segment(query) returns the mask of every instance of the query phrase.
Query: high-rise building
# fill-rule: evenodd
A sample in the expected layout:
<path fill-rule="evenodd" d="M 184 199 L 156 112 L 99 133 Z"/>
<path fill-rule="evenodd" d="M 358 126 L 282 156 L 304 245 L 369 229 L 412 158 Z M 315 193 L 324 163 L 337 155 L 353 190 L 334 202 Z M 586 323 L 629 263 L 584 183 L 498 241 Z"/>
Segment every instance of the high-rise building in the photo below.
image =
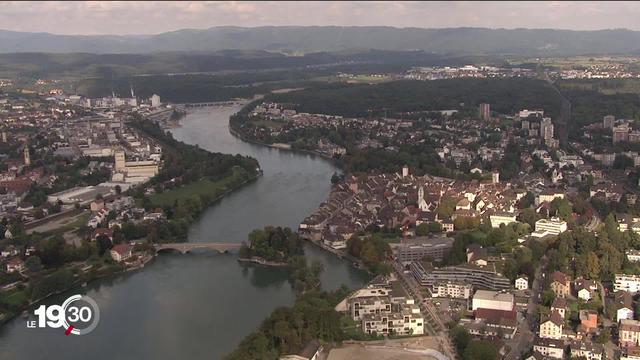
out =
<path fill-rule="evenodd" d="M 615 121 L 615 117 L 612 115 L 605 115 L 603 119 L 603 127 L 606 128 L 613 128 L 614 126 Z"/>
<path fill-rule="evenodd" d="M 150 99 L 152 108 L 153 107 L 158 107 L 161 105 L 160 96 L 156 94 L 153 94 Z"/>
<path fill-rule="evenodd" d="M 545 141 L 553 138 L 554 134 L 554 126 L 551 120 L 551 118 L 543 118 L 542 122 L 540 124 L 540 136 Z"/>
<path fill-rule="evenodd" d="M 479 118 L 482 120 L 489 120 L 491 117 L 490 108 L 490 104 L 486 103 L 481 103 L 479 106 Z"/>
<path fill-rule="evenodd" d="M 28 166 L 31 164 L 30 157 L 29 148 L 28 144 L 25 144 L 24 149 L 24 163 L 27 167 Z"/>
<path fill-rule="evenodd" d="M 629 141 L 629 128 L 628 124 L 621 124 L 623 125 L 615 126 L 612 131 L 613 135 L 613 143 L 624 142 L 625 142 Z"/>

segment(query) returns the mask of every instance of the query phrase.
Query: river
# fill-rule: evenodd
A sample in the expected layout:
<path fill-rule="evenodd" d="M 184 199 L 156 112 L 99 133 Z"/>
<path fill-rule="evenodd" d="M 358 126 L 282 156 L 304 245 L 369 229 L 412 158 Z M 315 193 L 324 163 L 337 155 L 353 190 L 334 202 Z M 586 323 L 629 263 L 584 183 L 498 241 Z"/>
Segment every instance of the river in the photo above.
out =
<path fill-rule="evenodd" d="M 67 360 L 136 359 L 218 359 L 229 352 L 275 308 L 293 304 L 294 296 L 284 270 L 240 265 L 235 255 L 201 252 L 194 254 L 162 254 L 142 270 L 95 281 L 86 287 L 51 298 L 46 303 L 60 303 L 74 293 L 87 294 L 97 302 L 101 311 L 100 325 L 87 336 L 65 336 L 60 329 L 26 329 L 25 319 L 17 318 L 0 328 L 0 360 L 63 359 Z M 190 228 L 189 242 L 242 242 L 251 230 L 271 224 L 294 227 L 328 195 L 331 176 L 337 169 L 328 161 L 320 157 L 246 143 L 230 135 L 228 128 L 228 116 L 239 110 L 238 106 L 199 109 L 189 113 L 182 122 L 182 127 L 173 130 L 175 138 L 211 151 L 248 155 L 257 158 L 265 173 L 260 179 L 230 194 L 207 210 Z M 321 279 L 325 289 L 334 289 L 344 284 L 350 287 L 360 287 L 368 278 L 367 274 L 307 243 L 305 250 L 309 258 L 321 260 L 325 269 Z"/>

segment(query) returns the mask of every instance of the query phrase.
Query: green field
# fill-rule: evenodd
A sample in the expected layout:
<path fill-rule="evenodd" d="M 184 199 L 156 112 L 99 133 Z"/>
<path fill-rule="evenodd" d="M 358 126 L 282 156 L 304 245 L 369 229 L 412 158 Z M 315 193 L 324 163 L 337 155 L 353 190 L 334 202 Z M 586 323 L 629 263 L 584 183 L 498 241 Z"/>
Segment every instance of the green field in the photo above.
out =
<path fill-rule="evenodd" d="M 219 195 L 230 188 L 233 184 L 237 184 L 243 175 L 241 173 L 242 169 L 238 168 L 233 169 L 234 174 L 219 181 L 212 181 L 208 179 L 204 179 L 190 183 L 181 187 L 156 194 L 151 197 L 151 203 L 155 206 L 171 206 L 178 200 L 189 198 L 202 195 L 208 195 L 214 197 Z"/>
<path fill-rule="evenodd" d="M 282 127 L 282 126 L 286 124 L 283 122 L 271 120 L 261 119 L 262 120 L 258 120 L 252 121 L 252 123 L 259 127 L 263 127 L 271 129 L 278 129 Z"/>

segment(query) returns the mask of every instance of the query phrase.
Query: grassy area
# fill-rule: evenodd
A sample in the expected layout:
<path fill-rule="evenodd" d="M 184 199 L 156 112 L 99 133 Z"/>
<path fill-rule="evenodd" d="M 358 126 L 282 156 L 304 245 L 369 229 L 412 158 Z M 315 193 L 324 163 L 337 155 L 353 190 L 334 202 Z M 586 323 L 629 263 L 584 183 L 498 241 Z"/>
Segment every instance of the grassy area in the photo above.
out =
<path fill-rule="evenodd" d="M 282 127 L 285 123 L 278 121 L 262 119 L 260 120 L 256 120 L 251 122 L 255 124 L 255 125 L 259 127 L 263 127 L 271 129 L 278 129 Z"/>
<path fill-rule="evenodd" d="M 204 179 L 182 186 L 178 188 L 162 192 L 151 197 L 151 203 L 155 206 L 159 206 L 161 207 L 166 205 L 171 206 L 178 200 L 203 195 L 207 195 L 215 197 L 229 189 L 232 184 L 237 183 L 238 179 L 241 175 L 242 168 L 234 168 L 233 175 L 218 181 L 212 181 L 208 179 Z"/>
<path fill-rule="evenodd" d="M 20 307 L 28 301 L 28 297 L 24 290 L 15 290 L 2 295 L 0 299 L 0 302 L 9 306 L 10 307 Z"/>

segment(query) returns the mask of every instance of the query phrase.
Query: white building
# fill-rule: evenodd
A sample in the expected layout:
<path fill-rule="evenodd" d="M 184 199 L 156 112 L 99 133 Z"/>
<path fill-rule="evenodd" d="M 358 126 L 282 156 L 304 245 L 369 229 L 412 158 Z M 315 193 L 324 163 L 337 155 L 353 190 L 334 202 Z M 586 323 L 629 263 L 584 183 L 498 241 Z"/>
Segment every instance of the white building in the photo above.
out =
<path fill-rule="evenodd" d="M 533 350 L 537 352 L 546 357 L 557 359 L 563 359 L 564 355 L 564 342 L 561 340 L 553 339 L 537 338 L 534 343 Z"/>
<path fill-rule="evenodd" d="M 158 107 L 161 105 L 160 96 L 156 94 L 153 94 L 150 99 L 151 105 L 153 107 Z"/>
<path fill-rule="evenodd" d="M 625 291 L 632 294 L 637 294 L 640 290 L 640 276 L 638 275 L 616 274 L 615 277 L 614 287 L 614 291 Z"/>
<path fill-rule="evenodd" d="M 516 222 L 516 214 L 507 212 L 497 212 L 494 214 L 490 215 L 490 220 L 492 228 L 498 228 L 502 225 L 508 225 L 508 224 Z"/>
<path fill-rule="evenodd" d="M 639 250 L 629 249 L 631 250 L 627 250 L 626 254 L 627 258 L 630 262 L 640 262 L 640 252 Z"/>
<path fill-rule="evenodd" d="M 567 230 L 567 223 L 559 218 L 553 218 L 549 219 L 541 219 L 535 222 L 535 231 L 531 235 L 535 237 L 543 237 L 549 235 L 559 235 Z"/>
<path fill-rule="evenodd" d="M 451 282 L 447 282 L 445 283 L 438 283 L 433 285 L 432 292 L 432 297 L 437 298 L 454 298 L 467 299 L 471 297 L 472 289 L 472 285 L 467 283 Z"/>
<path fill-rule="evenodd" d="M 485 290 L 477 290 L 473 297 L 472 304 L 472 310 L 475 311 L 480 308 L 485 309 L 497 310 L 506 311 L 513 311 L 515 304 L 514 295 L 510 293 L 493 291 Z"/>
<path fill-rule="evenodd" d="M 528 277 L 526 276 L 519 276 L 515 281 L 515 288 L 518 290 L 524 290 L 528 289 Z"/>

